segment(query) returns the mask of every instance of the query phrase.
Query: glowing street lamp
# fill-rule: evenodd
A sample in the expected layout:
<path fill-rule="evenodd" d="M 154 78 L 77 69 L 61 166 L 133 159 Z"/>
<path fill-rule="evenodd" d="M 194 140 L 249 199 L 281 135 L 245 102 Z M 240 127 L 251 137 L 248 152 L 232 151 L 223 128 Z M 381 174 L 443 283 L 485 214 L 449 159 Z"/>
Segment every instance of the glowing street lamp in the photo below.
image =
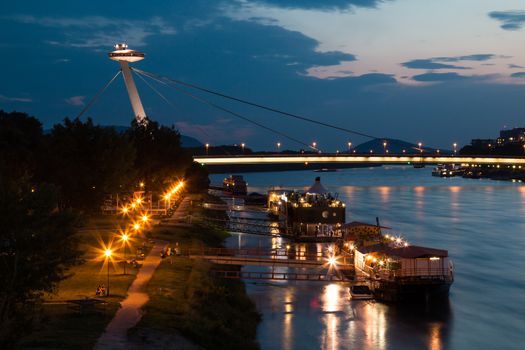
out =
<path fill-rule="evenodd" d="M 127 214 L 129 210 L 127 207 L 123 207 L 121 211 L 123 215 L 124 214 Z"/>
<path fill-rule="evenodd" d="M 453 144 L 453 149 L 454 155 L 456 155 L 457 149 L 457 144 L 455 141 Z"/>
<path fill-rule="evenodd" d="M 209 143 L 206 143 L 205 146 L 206 151 L 206 155 L 208 155 L 209 151 Z"/>
<path fill-rule="evenodd" d="M 107 265 L 107 289 L 106 296 L 109 296 L 110 294 L 110 283 L 109 272 L 110 268 L 109 267 L 112 254 L 112 250 L 108 248 L 104 251 L 104 255 L 106 259 Z"/>
<path fill-rule="evenodd" d="M 241 143 L 242 152 L 244 153 L 245 147 L 245 143 Z"/>
<path fill-rule="evenodd" d="M 347 143 L 348 147 L 349 152 L 350 151 L 352 146 L 352 142 L 349 142 Z"/>
<path fill-rule="evenodd" d="M 142 188 L 145 186 L 144 182 L 140 182 L 139 186 Z"/>
<path fill-rule="evenodd" d="M 418 142 L 418 148 L 420 149 L 420 153 L 423 153 L 422 144 L 421 142 Z"/>
<path fill-rule="evenodd" d="M 121 239 L 123 243 L 124 247 L 124 275 L 126 275 L 127 256 L 127 243 L 129 239 L 129 238 L 128 234 L 124 233 L 123 235 L 122 233 Z"/>
<path fill-rule="evenodd" d="M 147 215 L 143 215 L 141 218 L 141 219 L 144 223 L 148 222 L 149 218 Z"/>
<path fill-rule="evenodd" d="M 316 149 L 317 145 L 318 144 L 314 141 L 312 144 L 313 148 Z"/>
<path fill-rule="evenodd" d="M 134 223 L 133 226 L 132 226 L 135 231 L 139 231 L 141 227 L 139 223 Z"/>
<path fill-rule="evenodd" d="M 386 146 L 387 148 L 387 143 L 385 140 L 383 143 L 384 151 L 384 153 L 387 153 Z"/>
<path fill-rule="evenodd" d="M 277 151 L 280 152 L 281 143 L 279 142 L 277 142 L 276 146 L 277 144 Z"/>

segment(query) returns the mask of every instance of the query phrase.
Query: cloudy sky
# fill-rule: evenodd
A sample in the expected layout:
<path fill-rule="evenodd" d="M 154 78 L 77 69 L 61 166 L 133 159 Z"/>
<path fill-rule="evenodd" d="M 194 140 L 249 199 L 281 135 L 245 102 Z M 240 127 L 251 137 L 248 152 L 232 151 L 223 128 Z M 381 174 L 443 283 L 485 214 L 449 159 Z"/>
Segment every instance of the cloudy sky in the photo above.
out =
<path fill-rule="evenodd" d="M 42 120 L 46 128 L 68 116 L 74 117 L 118 70 L 118 65 L 106 57 L 115 42 L 127 42 L 130 47 L 145 52 L 148 58 L 136 64 L 137 68 L 200 85 L 242 98 L 375 136 L 397 138 L 442 148 L 450 147 L 453 142 L 464 144 L 472 138 L 494 137 L 504 127 L 525 126 L 525 1 L 521 0 L 264 0 L 212 1 L 198 0 L 113 2 L 93 0 L 88 2 L 60 1 L 10 1 L 0 5 L 0 50 L 3 68 L 0 74 L 0 109 L 28 112 Z M 255 149 L 271 149 L 279 140 L 285 148 L 299 149 L 300 145 L 194 100 L 176 90 L 151 82 L 172 104 L 167 104 L 137 76 L 136 81 L 148 116 L 165 124 L 174 124 L 184 133 L 213 144 L 244 142 Z M 368 140 L 359 136 L 324 128 L 204 95 L 198 95 L 307 143 L 316 141 L 322 150 L 344 149 L 349 140 L 355 144 Z M 99 124 L 128 125 L 133 115 L 123 82 L 120 76 L 87 113 Z"/>

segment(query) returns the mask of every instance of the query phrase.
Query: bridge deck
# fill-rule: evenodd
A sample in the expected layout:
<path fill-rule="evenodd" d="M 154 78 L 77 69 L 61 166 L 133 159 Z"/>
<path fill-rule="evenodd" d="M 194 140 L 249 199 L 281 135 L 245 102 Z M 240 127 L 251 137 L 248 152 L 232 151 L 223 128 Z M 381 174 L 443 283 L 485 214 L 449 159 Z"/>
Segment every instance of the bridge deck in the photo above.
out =
<path fill-rule="evenodd" d="M 403 164 L 412 163 L 435 164 L 476 164 L 499 165 L 525 165 L 525 157 L 509 156 L 446 156 L 434 154 L 413 155 L 399 154 L 382 155 L 372 154 L 368 155 L 358 154 L 299 154 L 295 155 L 283 154 L 275 154 L 271 155 L 245 155 L 223 156 L 195 156 L 193 160 L 201 164 L 212 165 L 248 165 L 265 164 L 269 165 L 274 164 L 328 163 L 339 164 L 345 163 L 374 164 Z"/>
<path fill-rule="evenodd" d="M 307 268 L 317 268 L 323 269 L 328 267 L 326 260 L 303 260 L 295 259 L 277 258 L 269 257 L 265 258 L 259 257 L 250 257 L 207 255 L 190 255 L 190 258 L 195 259 L 204 259 L 217 264 L 234 265 L 266 266 L 275 267 Z M 342 261 L 336 265 L 338 269 L 347 270 L 354 270 L 354 265 L 346 261 Z"/>

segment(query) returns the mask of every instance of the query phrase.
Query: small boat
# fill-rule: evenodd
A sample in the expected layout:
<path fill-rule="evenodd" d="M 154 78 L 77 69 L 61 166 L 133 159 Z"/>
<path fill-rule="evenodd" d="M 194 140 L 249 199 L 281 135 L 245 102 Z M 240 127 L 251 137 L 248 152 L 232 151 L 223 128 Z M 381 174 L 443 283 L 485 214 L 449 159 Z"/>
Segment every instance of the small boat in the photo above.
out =
<path fill-rule="evenodd" d="M 355 300 L 370 300 L 374 298 L 373 295 L 372 291 L 370 289 L 367 285 L 355 285 L 350 287 L 350 294 L 352 299 Z"/>
<path fill-rule="evenodd" d="M 321 169 L 317 169 L 313 171 L 315 172 L 337 172 L 338 170 L 339 169 L 329 168 L 323 168 Z"/>

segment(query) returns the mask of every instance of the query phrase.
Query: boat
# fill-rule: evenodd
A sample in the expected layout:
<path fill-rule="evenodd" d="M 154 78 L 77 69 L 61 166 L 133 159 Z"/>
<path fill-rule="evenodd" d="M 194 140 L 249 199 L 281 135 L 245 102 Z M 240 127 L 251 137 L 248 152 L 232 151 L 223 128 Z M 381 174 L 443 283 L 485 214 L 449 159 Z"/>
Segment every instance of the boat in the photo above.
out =
<path fill-rule="evenodd" d="M 342 237 L 342 226 L 345 222 L 345 217 L 346 205 L 334 195 L 327 190 L 321 183 L 320 177 L 316 177 L 314 184 L 307 191 L 301 191 L 277 189 L 268 190 L 268 203 L 269 215 L 273 218 L 279 218 L 283 223 L 286 228 L 287 234 L 293 237 L 295 241 L 306 242 L 334 242 Z"/>
<path fill-rule="evenodd" d="M 354 300 L 369 300 L 374 299 L 374 296 L 368 285 L 354 285 L 350 287 L 350 291 L 351 299 Z"/>
<path fill-rule="evenodd" d="M 376 244 L 355 248 L 354 263 L 356 270 L 356 275 L 368 279 L 371 291 L 376 299 L 387 301 L 399 301 L 434 300 L 448 297 L 450 287 L 454 280 L 454 271 L 452 263 L 448 257 L 448 251 L 439 249 L 410 245 L 405 242 L 399 242 L 397 237 L 393 242 L 386 239 Z"/>
<path fill-rule="evenodd" d="M 247 186 L 246 182 L 241 175 L 230 175 L 230 176 L 224 179 L 223 182 L 223 190 L 234 195 L 246 195 L 247 193 Z"/>
<path fill-rule="evenodd" d="M 432 170 L 432 176 L 441 177 L 449 177 L 460 176 L 464 174 L 464 170 L 461 166 L 457 166 L 457 165 L 452 164 L 450 165 L 439 165 Z"/>
<path fill-rule="evenodd" d="M 317 169 L 313 171 L 315 172 L 337 172 L 338 170 L 339 169 L 331 168 L 323 168 L 321 169 Z"/>

